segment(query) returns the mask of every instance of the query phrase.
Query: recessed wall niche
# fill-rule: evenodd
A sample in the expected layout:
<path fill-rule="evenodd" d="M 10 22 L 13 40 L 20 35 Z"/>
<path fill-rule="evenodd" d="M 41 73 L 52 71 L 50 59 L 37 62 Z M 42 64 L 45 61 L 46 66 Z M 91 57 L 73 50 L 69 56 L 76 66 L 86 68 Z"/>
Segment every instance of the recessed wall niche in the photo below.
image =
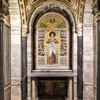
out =
<path fill-rule="evenodd" d="M 61 70 L 65 69 L 68 70 L 70 66 L 69 63 L 70 56 L 69 58 L 70 53 L 69 48 L 70 44 L 69 40 L 70 42 L 70 35 L 68 21 L 61 15 L 57 13 L 51 12 L 44 14 L 38 21 L 36 28 L 36 69 L 39 70 L 44 69 L 49 70 L 47 69 L 52 70 L 56 70 L 63 69 Z"/>

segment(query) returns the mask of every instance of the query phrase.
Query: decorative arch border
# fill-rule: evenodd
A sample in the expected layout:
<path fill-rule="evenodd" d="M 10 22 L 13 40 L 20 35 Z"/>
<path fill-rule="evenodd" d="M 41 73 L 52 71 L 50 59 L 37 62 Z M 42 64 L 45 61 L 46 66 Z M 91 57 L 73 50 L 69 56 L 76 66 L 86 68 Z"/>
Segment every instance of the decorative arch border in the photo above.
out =
<path fill-rule="evenodd" d="M 32 9 L 30 13 L 30 14 L 27 19 L 28 27 L 28 29 L 31 25 L 32 27 L 32 24 L 35 20 L 38 15 L 38 19 L 39 18 L 44 14 L 48 12 L 53 12 L 51 11 L 56 12 L 63 15 L 63 18 L 64 16 L 66 20 L 66 17 L 69 18 L 71 24 L 73 25 L 74 31 L 77 31 L 77 28 L 76 19 L 72 9 L 66 4 L 62 2 L 57 1 L 55 2 L 51 2 L 43 1 L 45 2 L 41 4 L 40 2 L 38 6 L 35 7 L 37 8 Z"/>

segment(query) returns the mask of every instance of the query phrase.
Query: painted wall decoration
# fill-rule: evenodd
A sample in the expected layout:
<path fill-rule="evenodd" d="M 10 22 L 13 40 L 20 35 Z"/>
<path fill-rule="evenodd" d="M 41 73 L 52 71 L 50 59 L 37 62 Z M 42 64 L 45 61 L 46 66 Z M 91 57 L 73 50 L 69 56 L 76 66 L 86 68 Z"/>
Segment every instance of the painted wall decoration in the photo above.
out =
<path fill-rule="evenodd" d="M 69 63 L 68 58 L 69 56 L 68 51 L 69 39 L 68 24 L 66 20 L 60 15 L 56 13 L 51 13 L 53 12 L 49 13 L 43 16 L 40 19 L 37 26 L 37 37 L 36 41 L 38 45 L 36 49 L 37 53 L 36 60 L 37 58 L 37 69 L 60 69 L 64 68 L 68 69 L 69 67 Z"/>
<path fill-rule="evenodd" d="M 66 28 L 67 26 L 65 19 L 60 15 L 56 13 L 48 13 L 50 14 L 46 14 L 41 18 L 40 19 L 37 26 L 39 28 L 53 28 L 51 29 L 58 28 Z"/>
<path fill-rule="evenodd" d="M 53 64 L 57 64 L 58 60 L 57 53 L 58 55 L 57 51 L 58 53 L 57 48 L 57 46 L 56 46 L 58 42 L 59 41 L 55 38 L 56 34 L 55 32 L 51 32 L 50 31 L 49 36 L 50 37 L 47 41 L 48 50 L 47 55 L 48 55 L 47 58 L 48 59 L 47 63 L 51 65 Z"/>

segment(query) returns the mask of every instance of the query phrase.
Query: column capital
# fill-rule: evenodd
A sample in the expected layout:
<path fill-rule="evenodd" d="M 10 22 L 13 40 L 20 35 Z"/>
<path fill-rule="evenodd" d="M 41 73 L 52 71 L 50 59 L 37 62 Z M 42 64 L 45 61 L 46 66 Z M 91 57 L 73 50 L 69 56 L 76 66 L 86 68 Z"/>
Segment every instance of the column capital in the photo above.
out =
<path fill-rule="evenodd" d="M 83 24 L 81 23 L 77 25 L 77 32 L 78 36 L 82 36 Z"/>
<path fill-rule="evenodd" d="M 0 0 L 0 20 L 3 20 L 5 15 L 6 17 L 9 13 L 9 7 L 8 3 L 4 0 Z"/>
<path fill-rule="evenodd" d="M 100 20 L 100 0 L 95 0 L 95 1 L 92 6 L 93 12 L 92 12 L 95 17 L 97 21 Z"/>
<path fill-rule="evenodd" d="M 27 37 L 28 31 L 27 25 L 23 25 L 22 28 L 22 35 L 23 37 Z"/>
<path fill-rule="evenodd" d="M 4 14 L 0 12 L 0 21 L 3 21 L 4 19 Z"/>

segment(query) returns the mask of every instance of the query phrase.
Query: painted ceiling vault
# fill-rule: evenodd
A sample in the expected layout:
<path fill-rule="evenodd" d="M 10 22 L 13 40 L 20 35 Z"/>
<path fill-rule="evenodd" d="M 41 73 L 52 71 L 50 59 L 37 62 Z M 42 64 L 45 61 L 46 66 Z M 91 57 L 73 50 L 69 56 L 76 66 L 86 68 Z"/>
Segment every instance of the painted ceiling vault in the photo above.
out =
<path fill-rule="evenodd" d="M 20 9 L 21 15 L 21 19 L 22 25 L 27 25 L 27 23 L 33 11 L 41 5 L 46 4 L 44 3 L 48 3 L 48 5 L 53 3 L 54 1 L 55 4 L 59 2 L 61 4 L 63 4 L 68 7 L 68 8 L 71 12 L 71 14 L 72 12 L 74 16 L 77 23 L 82 23 L 83 19 L 83 14 L 84 8 L 85 0 L 18 0 L 19 2 Z"/>

